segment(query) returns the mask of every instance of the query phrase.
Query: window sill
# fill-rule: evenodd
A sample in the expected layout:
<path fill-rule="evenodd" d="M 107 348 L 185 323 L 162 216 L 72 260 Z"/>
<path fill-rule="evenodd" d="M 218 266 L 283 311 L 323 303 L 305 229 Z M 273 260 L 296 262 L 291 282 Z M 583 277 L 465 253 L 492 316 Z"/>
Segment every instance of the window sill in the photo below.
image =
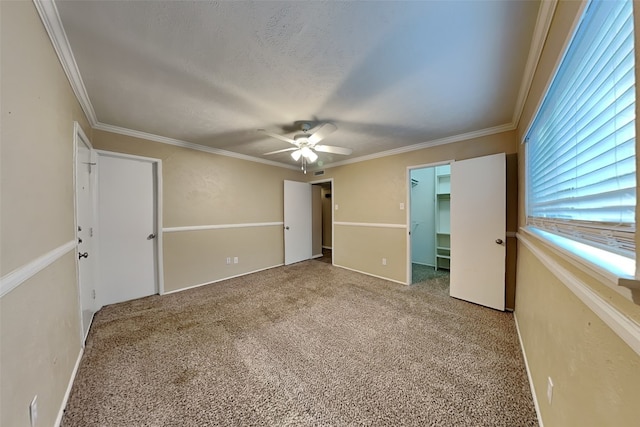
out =
<path fill-rule="evenodd" d="M 588 259 L 572 253 L 569 248 L 573 249 L 573 241 L 564 243 L 565 238 L 556 239 L 554 234 L 549 237 L 547 233 L 531 227 L 523 227 L 517 234 L 518 241 L 525 247 L 580 300 L 588 307 L 640 356 L 640 324 L 629 315 L 629 311 L 636 312 L 633 303 L 640 305 L 640 292 L 637 287 L 638 281 L 629 275 L 628 265 L 624 262 L 621 267 L 614 267 L 603 259 L 591 259 L 592 253 Z M 557 258 L 561 259 L 571 265 L 584 274 L 597 280 L 606 286 L 613 289 L 633 304 L 622 301 L 615 302 L 609 297 L 604 296 L 597 292 L 573 271 L 568 270 Z M 547 248 L 556 258 L 540 247 Z"/>
<path fill-rule="evenodd" d="M 610 288 L 621 294 L 626 298 L 633 301 L 633 296 L 629 291 L 640 292 L 640 280 L 635 278 L 635 260 L 615 254 L 538 229 L 534 227 L 521 227 L 520 231 L 529 237 L 533 237 L 563 259 L 585 273 L 596 278 Z"/>

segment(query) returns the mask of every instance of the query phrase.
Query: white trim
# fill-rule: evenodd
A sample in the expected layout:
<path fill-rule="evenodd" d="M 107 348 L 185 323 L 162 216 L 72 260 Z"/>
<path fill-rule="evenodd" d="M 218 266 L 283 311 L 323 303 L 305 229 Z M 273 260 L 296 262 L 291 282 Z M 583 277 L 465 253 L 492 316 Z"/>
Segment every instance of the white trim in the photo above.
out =
<path fill-rule="evenodd" d="M 517 232 L 513 231 L 506 231 L 506 237 L 516 238 L 517 236 Z"/>
<path fill-rule="evenodd" d="M 612 265 L 608 265 L 604 260 L 606 255 L 610 255 L 624 259 L 624 257 L 614 254 L 606 253 L 606 251 L 576 242 L 564 237 L 554 235 L 545 231 L 536 229 L 531 227 L 520 227 L 521 232 L 515 234 L 517 238 L 530 237 L 535 239 L 547 247 L 557 255 L 577 268 L 596 279 L 617 292 L 626 298 L 632 301 L 632 296 L 629 290 L 621 287 L 620 284 L 621 279 L 634 280 L 631 274 L 626 275 L 622 269 L 617 269 Z M 569 246 L 561 246 L 564 241 L 573 245 L 584 246 L 595 252 L 603 252 L 602 259 L 592 257 L 588 259 L 586 254 L 581 256 L 571 251 Z M 628 260 L 630 265 L 634 265 L 633 260 Z M 547 236 L 555 238 L 557 240 L 550 240 Z"/>
<path fill-rule="evenodd" d="M 98 155 L 102 156 L 118 158 L 123 158 L 133 160 L 137 160 L 139 161 L 153 163 L 158 162 L 162 162 L 162 160 L 157 158 L 153 158 L 144 156 L 134 155 L 126 153 L 109 151 L 98 149 L 94 150 Z"/>
<path fill-rule="evenodd" d="M 14 270 L 0 278 L 0 297 L 4 296 L 23 283 L 65 255 L 76 247 L 76 240 L 74 239 L 66 243 Z"/>
<path fill-rule="evenodd" d="M 581 22 L 587 6 L 590 2 L 590 0 L 582 1 L 580 8 L 571 26 L 571 30 L 568 34 L 564 42 L 552 71 L 548 77 L 544 88 L 531 117 L 526 125 L 522 134 L 522 139 L 521 143 L 525 143 L 525 139 L 531 127 L 537 116 L 551 85 L 566 54 L 569 46 L 574 37 L 580 22 Z"/>
<path fill-rule="evenodd" d="M 317 255 L 312 255 L 311 259 L 313 259 L 322 258 L 323 256 L 323 254 L 319 254 Z"/>
<path fill-rule="evenodd" d="M 32 0 L 35 6 L 52 43 L 63 69 L 69 81 L 75 95 L 92 128 L 97 122 L 96 115 L 85 87 L 66 34 L 59 15 L 55 2 L 51 0 Z"/>
<path fill-rule="evenodd" d="M 323 168 L 311 170 L 311 172 L 317 170 L 326 169 L 369 160 L 420 150 L 433 147 L 462 141 L 496 134 L 516 129 L 513 123 L 508 123 L 502 125 L 463 134 L 456 135 L 435 140 L 407 146 L 400 147 L 393 149 L 346 160 L 323 165 Z"/>
<path fill-rule="evenodd" d="M 589 286 L 551 257 L 536 246 L 527 235 L 518 233 L 518 240 L 547 268 L 606 324 L 640 356 L 640 325 L 626 316 L 593 291 Z"/>
<path fill-rule="evenodd" d="M 532 395 L 535 409 L 539 426 L 543 427 L 543 423 L 540 409 L 532 376 L 522 338 L 520 331 L 519 325 L 517 320 L 516 313 L 514 313 L 514 319 L 519 342 L 523 358 Z"/>
<path fill-rule="evenodd" d="M 151 163 L 153 167 L 154 193 L 155 204 L 154 208 L 155 219 L 156 249 L 155 253 L 156 263 L 156 289 L 158 295 L 164 295 L 164 271 L 163 267 L 164 263 L 163 252 L 163 234 L 164 230 L 162 226 L 163 216 L 162 217 L 163 207 L 163 187 L 162 164 L 162 159 L 135 155 L 125 153 L 100 150 L 95 150 L 98 156 L 128 159 L 144 162 Z M 99 223 L 99 219 L 96 215 L 96 223 Z M 100 172 L 98 163 L 98 174 Z M 100 179 L 96 178 L 97 182 Z"/>
<path fill-rule="evenodd" d="M 85 87 L 57 9 L 54 1 L 40 0 L 33 0 L 35 6 L 52 43 L 62 66 L 76 96 L 92 128 L 167 144 L 269 165 L 294 170 L 300 169 L 297 165 L 291 165 L 219 149 L 176 139 L 161 136 L 99 122 Z M 493 127 L 462 134 L 385 151 L 329 164 L 319 168 L 311 169 L 310 172 L 339 166 L 423 149 L 499 133 L 515 129 L 525 101 L 528 91 L 524 88 L 529 88 L 539 59 L 540 53 L 533 55 L 534 48 L 542 50 L 552 16 L 556 0 L 549 0 L 542 3 L 539 11 L 531 47 L 512 122 Z"/>
<path fill-rule="evenodd" d="M 168 227 L 162 229 L 163 232 L 168 233 L 174 232 L 197 231 L 206 230 L 225 229 L 240 228 L 255 227 L 278 226 L 283 226 L 285 222 L 279 221 L 281 222 L 248 223 L 228 224 L 205 225 L 197 226 L 190 226 Z"/>
<path fill-rule="evenodd" d="M 335 221 L 334 224 L 336 225 L 347 226 L 368 227 L 383 228 L 387 228 L 406 229 L 407 228 L 406 224 L 381 223 L 373 223 L 355 222 Z"/>
<path fill-rule="evenodd" d="M 84 351 L 84 346 L 81 346 L 76 362 L 71 374 L 68 385 L 66 390 L 57 416 L 55 421 L 54 426 L 59 427 L 61 423 L 64 413 L 72 388 L 74 382 L 82 359 Z"/>
<path fill-rule="evenodd" d="M 336 267 L 342 268 L 346 270 L 352 271 L 358 273 L 369 276 L 388 281 L 400 284 L 406 286 L 407 286 L 407 283 L 397 280 L 386 277 L 381 276 L 370 273 L 355 269 L 340 265 L 336 264 L 332 264 Z"/>
<path fill-rule="evenodd" d="M 193 285 L 186 287 L 170 291 L 164 293 L 164 295 L 167 295 L 200 287 L 236 278 L 256 273 L 278 267 L 284 266 L 284 264 L 282 263 L 271 266 L 232 276 L 227 277 L 210 281 L 204 283 Z"/>
<path fill-rule="evenodd" d="M 323 244 L 322 248 L 325 249 L 332 250 L 332 247 L 330 246 L 324 246 Z"/>
<path fill-rule="evenodd" d="M 156 217 L 156 237 L 157 243 L 156 250 L 156 254 L 158 262 L 157 269 L 158 279 L 158 291 L 159 295 L 163 295 L 165 293 L 164 288 L 164 271 L 163 236 L 164 232 L 162 227 L 163 223 L 163 164 L 160 159 L 155 165 L 156 179 L 156 204 L 157 208 Z"/>
<path fill-rule="evenodd" d="M 162 136 L 144 132 L 98 122 L 92 127 L 95 129 L 133 137 L 161 143 L 190 149 L 233 158 L 260 163 L 293 170 L 299 170 L 299 166 L 295 165 L 291 165 L 233 152 L 216 148 L 201 145 L 177 139 Z"/>
<path fill-rule="evenodd" d="M 527 59 L 512 120 L 512 122 L 516 128 L 521 117 L 527 97 L 529 93 L 533 80 L 549 30 L 555 11 L 558 0 L 542 0 L 540 5 Z"/>

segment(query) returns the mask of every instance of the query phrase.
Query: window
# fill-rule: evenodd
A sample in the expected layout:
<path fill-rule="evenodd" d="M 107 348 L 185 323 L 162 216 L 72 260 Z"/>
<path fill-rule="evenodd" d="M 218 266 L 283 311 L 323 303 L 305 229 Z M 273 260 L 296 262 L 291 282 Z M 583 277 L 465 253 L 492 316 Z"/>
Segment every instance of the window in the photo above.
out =
<path fill-rule="evenodd" d="M 635 85 L 632 1 L 594 1 L 588 6 L 527 135 L 527 221 L 528 225 L 627 257 L 635 258 L 636 167 L 635 162 Z"/>

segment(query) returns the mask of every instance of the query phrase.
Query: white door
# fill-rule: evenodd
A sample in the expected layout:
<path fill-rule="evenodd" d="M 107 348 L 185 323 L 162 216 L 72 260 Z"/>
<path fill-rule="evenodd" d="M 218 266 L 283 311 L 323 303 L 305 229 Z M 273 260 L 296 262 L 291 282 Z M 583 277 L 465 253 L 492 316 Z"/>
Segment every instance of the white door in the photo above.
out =
<path fill-rule="evenodd" d="M 284 180 L 284 234 L 285 256 L 285 265 L 287 265 L 312 258 L 312 195 L 311 184 Z"/>
<path fill-rule="evenodd" d="M 158 292 L 157 281 L 156 247 L 156 193 L 154 164 L 149 161 L 109 155 L 102 153 L 99 157 L 99 212 L 100 302 L 104 305 L 125 301 L 151 295 Z"/>
<path fill-rule="evenodd" d="M 78 264 L 78 273 L 82 330 L 82 336 L 85 340 L 94 315 L 97 310 L 95 287 L 96 279 L 95 271 L 96 259 L 94 235 L 93 231 L 95 226 L 94 198 L 95 182 L 95 154 L 90 143 L 80 128 L 76 126 L 75 142 L 76 146 L 76 203 Z"/>
<path fill-rule="evenodd" d="M 505 310 L 505 270 L 506 184 L 506 166 L 505 153 L 451 163 L 451 257 L 450 296 L 499 310 Z"/>

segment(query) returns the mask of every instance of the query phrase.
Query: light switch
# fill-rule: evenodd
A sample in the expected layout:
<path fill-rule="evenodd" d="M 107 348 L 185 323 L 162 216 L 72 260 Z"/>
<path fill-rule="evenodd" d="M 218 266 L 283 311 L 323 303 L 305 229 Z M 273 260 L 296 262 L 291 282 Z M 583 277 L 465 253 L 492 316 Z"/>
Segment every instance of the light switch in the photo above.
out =
<path fill-rule="evenodd" d="M 339 209 L 339 205 L 337 204 L 335 204 L 335 210 L 338 210 Z"/>
<path fill-rule="evenodd" d="M 405 206 L 404 203 L 400 203 L 400 210 L 404 210 Z"/>

